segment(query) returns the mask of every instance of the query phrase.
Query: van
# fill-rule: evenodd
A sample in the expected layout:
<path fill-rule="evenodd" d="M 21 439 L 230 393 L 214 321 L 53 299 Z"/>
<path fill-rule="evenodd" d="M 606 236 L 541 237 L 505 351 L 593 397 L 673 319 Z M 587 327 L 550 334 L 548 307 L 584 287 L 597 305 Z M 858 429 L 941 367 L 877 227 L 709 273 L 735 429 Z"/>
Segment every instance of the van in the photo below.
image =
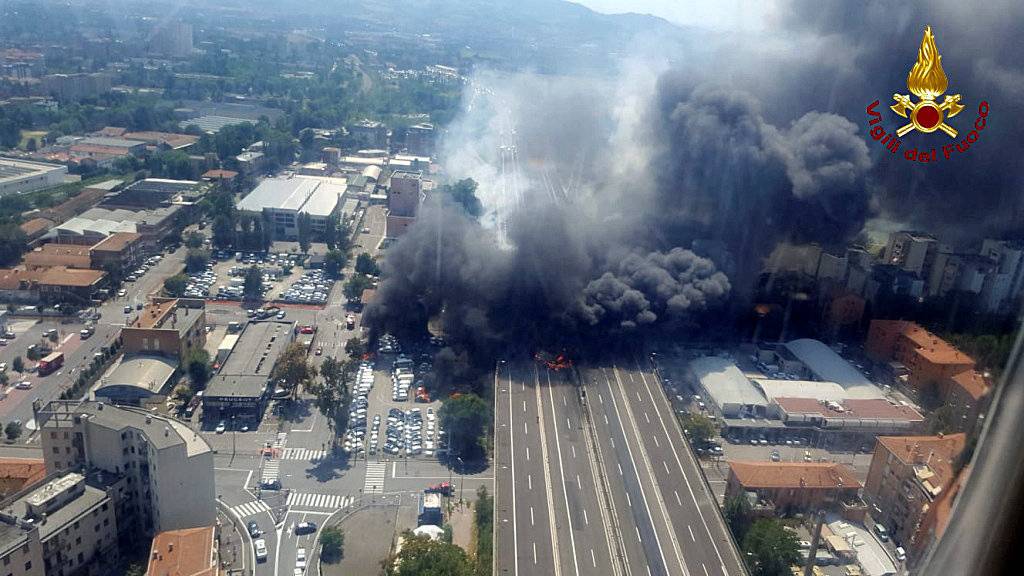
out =
<path fill-rule="evenodd" d="M 268 556 L 268 553 L 265 540 L 260 538 L 253 541 L 256 560 L 258 562 L 265 562 Z"/>
<path fill-rule="evenodd" d="M 881 541 L 884 542 L 888 541 L 889 538 L 887 530 L 883 525 L 879 523 L 874 523 L 873 529 Z"/>
<path fill-rule="evenodd" d="M 906 553 L 903 547 L 896 547 L 895 551 L 896 557 L 898 561 L 902 562 L 906 560 Z"/>

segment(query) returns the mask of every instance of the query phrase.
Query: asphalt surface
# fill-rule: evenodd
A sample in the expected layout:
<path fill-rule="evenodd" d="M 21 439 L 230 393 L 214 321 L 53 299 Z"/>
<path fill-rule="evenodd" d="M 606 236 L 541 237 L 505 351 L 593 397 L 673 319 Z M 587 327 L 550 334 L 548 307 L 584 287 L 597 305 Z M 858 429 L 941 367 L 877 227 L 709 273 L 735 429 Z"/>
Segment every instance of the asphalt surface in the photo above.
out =
<path fill-rule="evenodd" d="M 703 480 L 654 371 L 633 358 L 621 364 L 579 368 L 583 390 L 576 386 L 571 371 L 555 372 L 535 362 L 511 362 L 498 364 L 495 386 L 496 574 L 586 574 L 700 576 L 745 574 L 714 499 Z"/>

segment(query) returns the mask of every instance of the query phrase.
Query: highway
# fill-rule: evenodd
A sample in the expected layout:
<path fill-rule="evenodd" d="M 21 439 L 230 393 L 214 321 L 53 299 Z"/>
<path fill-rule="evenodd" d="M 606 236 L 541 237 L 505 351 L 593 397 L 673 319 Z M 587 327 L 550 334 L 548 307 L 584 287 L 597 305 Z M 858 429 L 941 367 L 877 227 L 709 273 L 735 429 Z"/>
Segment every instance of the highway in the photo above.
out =
<path fill-rule="evenodd" d="M 575 386 L 573 371 L 556 372 L 537 362 L 500 362 L 495 374 L 496 573 L 518 575 L 550 574 L 563 575 L 592 574 L 678 576 L 717 576 L 746 574 L 713 499 L 702 478 L 655 373 L 642 360 L 628 359 L 619 362 L 579 369 L 583 390 Z"/>

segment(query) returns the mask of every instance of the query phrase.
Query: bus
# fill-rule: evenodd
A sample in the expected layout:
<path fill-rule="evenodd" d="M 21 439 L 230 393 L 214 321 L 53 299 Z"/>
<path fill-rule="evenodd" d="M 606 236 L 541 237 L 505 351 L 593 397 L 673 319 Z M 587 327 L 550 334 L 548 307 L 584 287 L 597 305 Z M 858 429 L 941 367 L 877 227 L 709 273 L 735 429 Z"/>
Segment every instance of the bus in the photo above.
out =
<path fill-rule="evenodd" d="M 61 352 L 53 352 L 39 361 L 38 366 L 38 373 L 41 377 L 47 375 L 62 367 L 64 362 L 64 354 Z"/>

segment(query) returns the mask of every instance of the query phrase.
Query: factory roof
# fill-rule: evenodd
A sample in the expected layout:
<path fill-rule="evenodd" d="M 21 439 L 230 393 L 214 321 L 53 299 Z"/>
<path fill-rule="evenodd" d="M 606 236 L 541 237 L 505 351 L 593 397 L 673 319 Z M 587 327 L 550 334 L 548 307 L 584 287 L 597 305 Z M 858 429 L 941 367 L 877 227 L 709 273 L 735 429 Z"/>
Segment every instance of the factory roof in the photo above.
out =
<path fill-rule="evenodd" d="M 81 235 L 92 233 L 106 236 L 116 232 L 129 232 L 133 233 L 137 231 L 136 223 L 132 221 L 121 220 L 117 221 L 104 218 L 95 218 L 81 216 L 70 219 L 54 229 L 59 232 L 61 231 Z"/>
<path fill-rule="evenodd" d="M 304 177 L 294 177 L 290 178 L 269 178 L 264 180 L 249 194 L 238 203 L 238 209 L 243 211 L 258 212 L 268 209 L 306 213 L 315 216 L 328 216 L 334 211 L 345 190 L 344 184 Z"/>
<path fill-rule="evenodd" d="M 33 218 L 21 224 L 19 227 L 30 239 L 35 236 L 44 233 L 50 229 L 55 225 L 55 222 L 49 219 L 38 217 L 37 218 Z"/>
<path fill-rule="evenodd" d="M 195 125 L 205 132 L 212 133 L 218 132 L 226 126 L 244 123 L 255 124 L 253 120 L 238 118 L 215 115 L 206 115 L 181 121 L 177 124 L 184 129 L 191 125 Z"/>
<path fill-rule="evenodd" d="M 773 400 L 785 413 L 789 420 L 798 419 L 809 415 L 826 418 L 831 422 L 844 421 L 856 421 L 870 427 L 869 422 L 902 423 L 923 423 L 924 417 L 911 406 L 899 404 L 883 399 L 847 399 L 840 401 L 822 401 L 811 398 L 789 397 L 780 397 Z"/>
<path fill-rule="evenodd" d="M 11 179 L 18 179 L 36 173 L 65 169 L 60 165 L 17 159 L 7 158 L 0 158 L 0 181 Z"/>
<path fill-rule="evenodd" d="M 797 339 L 784 344 L 785 348 L 802 363 L 820 380 L 834 382 L 843 387 L 851 397 L 877 398 L 881 396 L 879 389 L 866 378 L 857 368 L 853 366 L 833 350 L 820 341 L 811 339 Z"/>
<path fill-rule="evenodd" d="M 112 137 L 94 136 L 82 139 L 78 144 L 89 146 L 96 146 L 116 148 L 130 148 L 142 145 L 146 145 L 144 141 L 138 140 L 133 140 L 121 137 Z"/>
<path fill-rule="evenodd" d="M 754 378 L 753 380 L 769 400 L 774 400 L 778 398 L 799 398 L 816 400 L 840 401 L 849 397 L 846 390 L 841 386 L 833 382 L 810 381 L 800 380 L 783 380 Z"/>
<path fill-rule="evenodd" d="M 257 375 L 266 379 L 270 374 L 277 359 L 294 337 L 294 323 L 282 321 L 261 321 L 248 323 L 240 335 L 238 343 L 225 361 L 220 373 L 226 375 Z"/>
<path fill-rule="evenodd" d="M 690 368 L 694 375 L 700 382 L 702 387 L 719 407 L 729 404 L 749 405 L 767 407 L 767 400 L 731 360 L 715 356 L 706 356 L 691 361 Z"/>
<path fill-rule="evenodd" d="M 109 375 L 103 379 L 107 381 L 95 391 L 97 396 L 108 396 L 103 391 L 111 391 L 116 388 L 133 388 L 145 395 L 159 394 L 167 384 L 178 365 L 175 360 L 159 356 L 140 356 L 127 356 L 120 363 Z"/>
<path fill-rule="evenodd" d="M 66 266 L 73 268 L 89 268 L 91 263 L 90 250 L 89 246 L 49 243 L 40 246 L 26 253 L 22 258 L 27 267 Z"/>

